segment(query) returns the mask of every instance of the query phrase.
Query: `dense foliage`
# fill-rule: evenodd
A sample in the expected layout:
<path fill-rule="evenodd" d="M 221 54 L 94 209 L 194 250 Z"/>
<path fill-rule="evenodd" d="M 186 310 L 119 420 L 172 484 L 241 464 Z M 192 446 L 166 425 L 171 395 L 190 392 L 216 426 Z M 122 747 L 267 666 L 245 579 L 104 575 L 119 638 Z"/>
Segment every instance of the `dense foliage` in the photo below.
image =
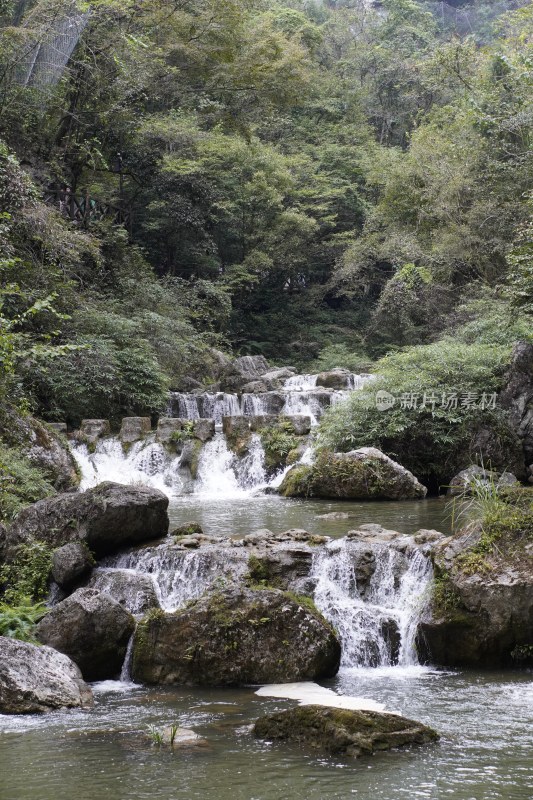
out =
<path fill-rule="evenodd" d="M 469 326 L 473 337 L 452 351 L 475 381 L 497 374 L 502 357 L 491 321 L 494 301 L 507 304 L 499 313 L 527 319 L 532 309 L 531 169 L 532 165 L 531 4 L 516 0 L 444 4 L 411 0 L 384 0 L 376 8 L 362 0 L 147 0 L 141 4 L 129 0 L 32 0 L 0 4 L 0 323 L 0 394 L 23 401 L 46 418 L 76 422 L 83 417 L 156 412 L 164 408 L 167 389 L 217 382 L 215 348 L 263 355 L 310 370 L 340 365 L 363 370 L 375 359 L 401 347 L 436 343 L 423 352 L 431 374 L 459 324 Z M 63 61 L 44 55 L 56 26 L 68 15 L 78 21 L 71 51 Z M 357 422 L 348 435 L 357 441 Z"/>

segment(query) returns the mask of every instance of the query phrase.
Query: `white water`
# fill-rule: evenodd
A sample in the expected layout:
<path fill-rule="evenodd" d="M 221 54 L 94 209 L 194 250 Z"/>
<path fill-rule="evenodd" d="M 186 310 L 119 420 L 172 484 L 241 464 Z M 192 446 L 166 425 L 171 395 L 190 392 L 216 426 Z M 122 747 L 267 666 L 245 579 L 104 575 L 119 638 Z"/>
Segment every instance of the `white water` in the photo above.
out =
<path fill-rule="evenodd" d="M 189 601 L 197 599 L 214 586 L 221 587 L 233 579 L 244 576 L 248 571 L 248 553 L 242 548 L 217 548 L 186 551 L 165 544 L 155 548 L 145 548 L 106 559 L 101 565 L 105 568 L 133 569 L 141 573 L 152 577 L 160 607 L 167 612 L 172 612 L 185 606 Z"/>
<path fill-rule="evenodd" d="M 417 665 L 418 661 L 415 646 L 416 630 L 432 578 L 432 569 L 430 559 L 414 548 L 403 553 L 388 544 L 359 542 L 342 538 L 318 550 L 314 557 L 311 577 L 316 581 L 314 600 L 319 609 L 338 631 L 342 644 L 342 667 L 392 666 L 397 663 L 401 666 Z M 357 579 L 357 568 L 369 555 L 374 557 L 375 568 L 369 580 Z"/>
<path fill-rule="evenodd" d="M 170 496 L 182 494 L 183 480 L 179 473 L 179 460 L 168 455 L 162 445 L 154 442 L 141 441 L 133 444 L 126 454 L 120 440 L 116 436 L 98 441 L 95 452 L 91 453 L 85 444 L 74 444 L 71 449 L 82 474 L 80 489 L 83 491 L 105 481 L 111 481 L 132 485 L 139 484 L 152 486 Z"/>

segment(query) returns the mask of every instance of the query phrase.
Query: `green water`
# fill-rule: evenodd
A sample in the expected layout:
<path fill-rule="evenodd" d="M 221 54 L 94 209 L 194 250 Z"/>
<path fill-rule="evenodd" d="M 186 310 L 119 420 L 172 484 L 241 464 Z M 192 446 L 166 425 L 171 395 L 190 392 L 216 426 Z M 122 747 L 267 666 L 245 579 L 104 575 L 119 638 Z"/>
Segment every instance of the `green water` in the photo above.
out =
<path fill-rule="evenodd" d="M 283 798 L 311 800 L 360 798 L 364 800 L 405 800 L 428 798 L 432 800 L 531 800 L 533 783 L 533 675 L 525 673 L 439 673 L 419 668 L 375 670 L 346 671 L 328 685 L 344 693 L 363 695 L 385 702 L 387 707 L 434 726 L 443 735 L 439 744 L 413 750 L 389 752 L 357 760 L 323 758 L 289 746 L 256 741 L 247 728 L 261 713 L 290 707 L 294 702 L 255 697 L 253 689 L 225 690 L 150 690 L 120 686 L 121 691 L 97 691 L 95 709 L 90 712 L 71 711 L 30 718 L 0 717 L 0 797 L 4 800 L 167 800 L 178 797 L 214 800 L 279 800 Z M 165 725 L 174 722 L 193 728 L 207 738 L 208 747 L 195 750 L 164 751 L 121 732 L 146 729 L 150 723 Z"/>
<path fill-rule="evenodd" d="M 240 536 L 264 528 L 279 532 L 293 528 L 302 528 L 311 533 L 333 536 L 344 536 L 349 531 L 365 523 L 377 523 L 386 528 L 406 533 L 412 533 L 422 528 L 436 529 L 449 534 L 451 525 L 451 509 L 444 497 L 418 501 L 362 502 L 288 499 L 269 495 L 245 496 L 231 499 L 219 498 L 205 499 L 195 494 L 172 501 L 169 511 L 172 527 L 188 521 L 198 521 L 206 533 L 219 535 Z M 350 519 L 320 519 L 320 516 L 333 512 L 349 513 Z"/>

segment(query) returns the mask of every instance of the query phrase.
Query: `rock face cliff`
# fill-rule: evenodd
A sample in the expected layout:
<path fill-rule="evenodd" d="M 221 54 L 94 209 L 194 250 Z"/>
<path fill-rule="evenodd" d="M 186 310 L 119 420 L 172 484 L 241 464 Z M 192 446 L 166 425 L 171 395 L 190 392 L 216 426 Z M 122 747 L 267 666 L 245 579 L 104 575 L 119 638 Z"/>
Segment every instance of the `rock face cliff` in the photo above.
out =
<path fill-rule="evenodd" d="M 469 526 L 460 533 L 437 544 L 434 549 L 435 585 L 432 607 L 421 622 L 418 639 L 418 650 L 422 660 L 441 665 L 486 668 L 517 666 L 533 663 L 533 490 L 510 490 L 511 502 L 499 502 L 487 515 L 483 521 Z"/>

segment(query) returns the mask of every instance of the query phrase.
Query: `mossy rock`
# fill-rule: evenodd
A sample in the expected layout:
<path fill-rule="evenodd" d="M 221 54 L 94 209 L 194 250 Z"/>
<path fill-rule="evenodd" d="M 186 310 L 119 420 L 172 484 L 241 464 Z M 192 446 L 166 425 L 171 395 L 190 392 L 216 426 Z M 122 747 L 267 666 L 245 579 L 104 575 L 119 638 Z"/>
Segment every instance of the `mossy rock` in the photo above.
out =
<path fill-rule="evenodd" d="M 379 712 L 349 710 L 310 705 L 295 708 L 265 716 L 255 723 L 254 733 L 257 738 L 278 741 L 293 742 L 328 755 L 342 755 L 356 757 L 373 754 L 377 752 L 416 745 L 423 745 L 436 742 L 439 738 L 437 732 L 421 723 L 400 716 Z"/>
<path fill-rule="evenodd" d="M 174 613 L 152 612 L 138 625 L 134 640 L 132 673 L 135 680 L 152 684 L 219 685 L 258 684 L 309 680 L 331 677 L 337 672 L 340 661 L 340 642 L 331 627 L 317 612 L 282 591 L 268 589 L 232 588 L 204 596 L 184 609 Z"/>
<path fill-rule="evenodd" d="M 287 497 L 320 497 L 359 500 L 378 499 L 412 499 L 425 497 L 427 491 L 410 472 L 375 448 L 362 448 L 348 453 L 335 453 L 323 451 L 312 466 L 296 466 L 288 472 L 279 489 L 280 494 Z"/>

